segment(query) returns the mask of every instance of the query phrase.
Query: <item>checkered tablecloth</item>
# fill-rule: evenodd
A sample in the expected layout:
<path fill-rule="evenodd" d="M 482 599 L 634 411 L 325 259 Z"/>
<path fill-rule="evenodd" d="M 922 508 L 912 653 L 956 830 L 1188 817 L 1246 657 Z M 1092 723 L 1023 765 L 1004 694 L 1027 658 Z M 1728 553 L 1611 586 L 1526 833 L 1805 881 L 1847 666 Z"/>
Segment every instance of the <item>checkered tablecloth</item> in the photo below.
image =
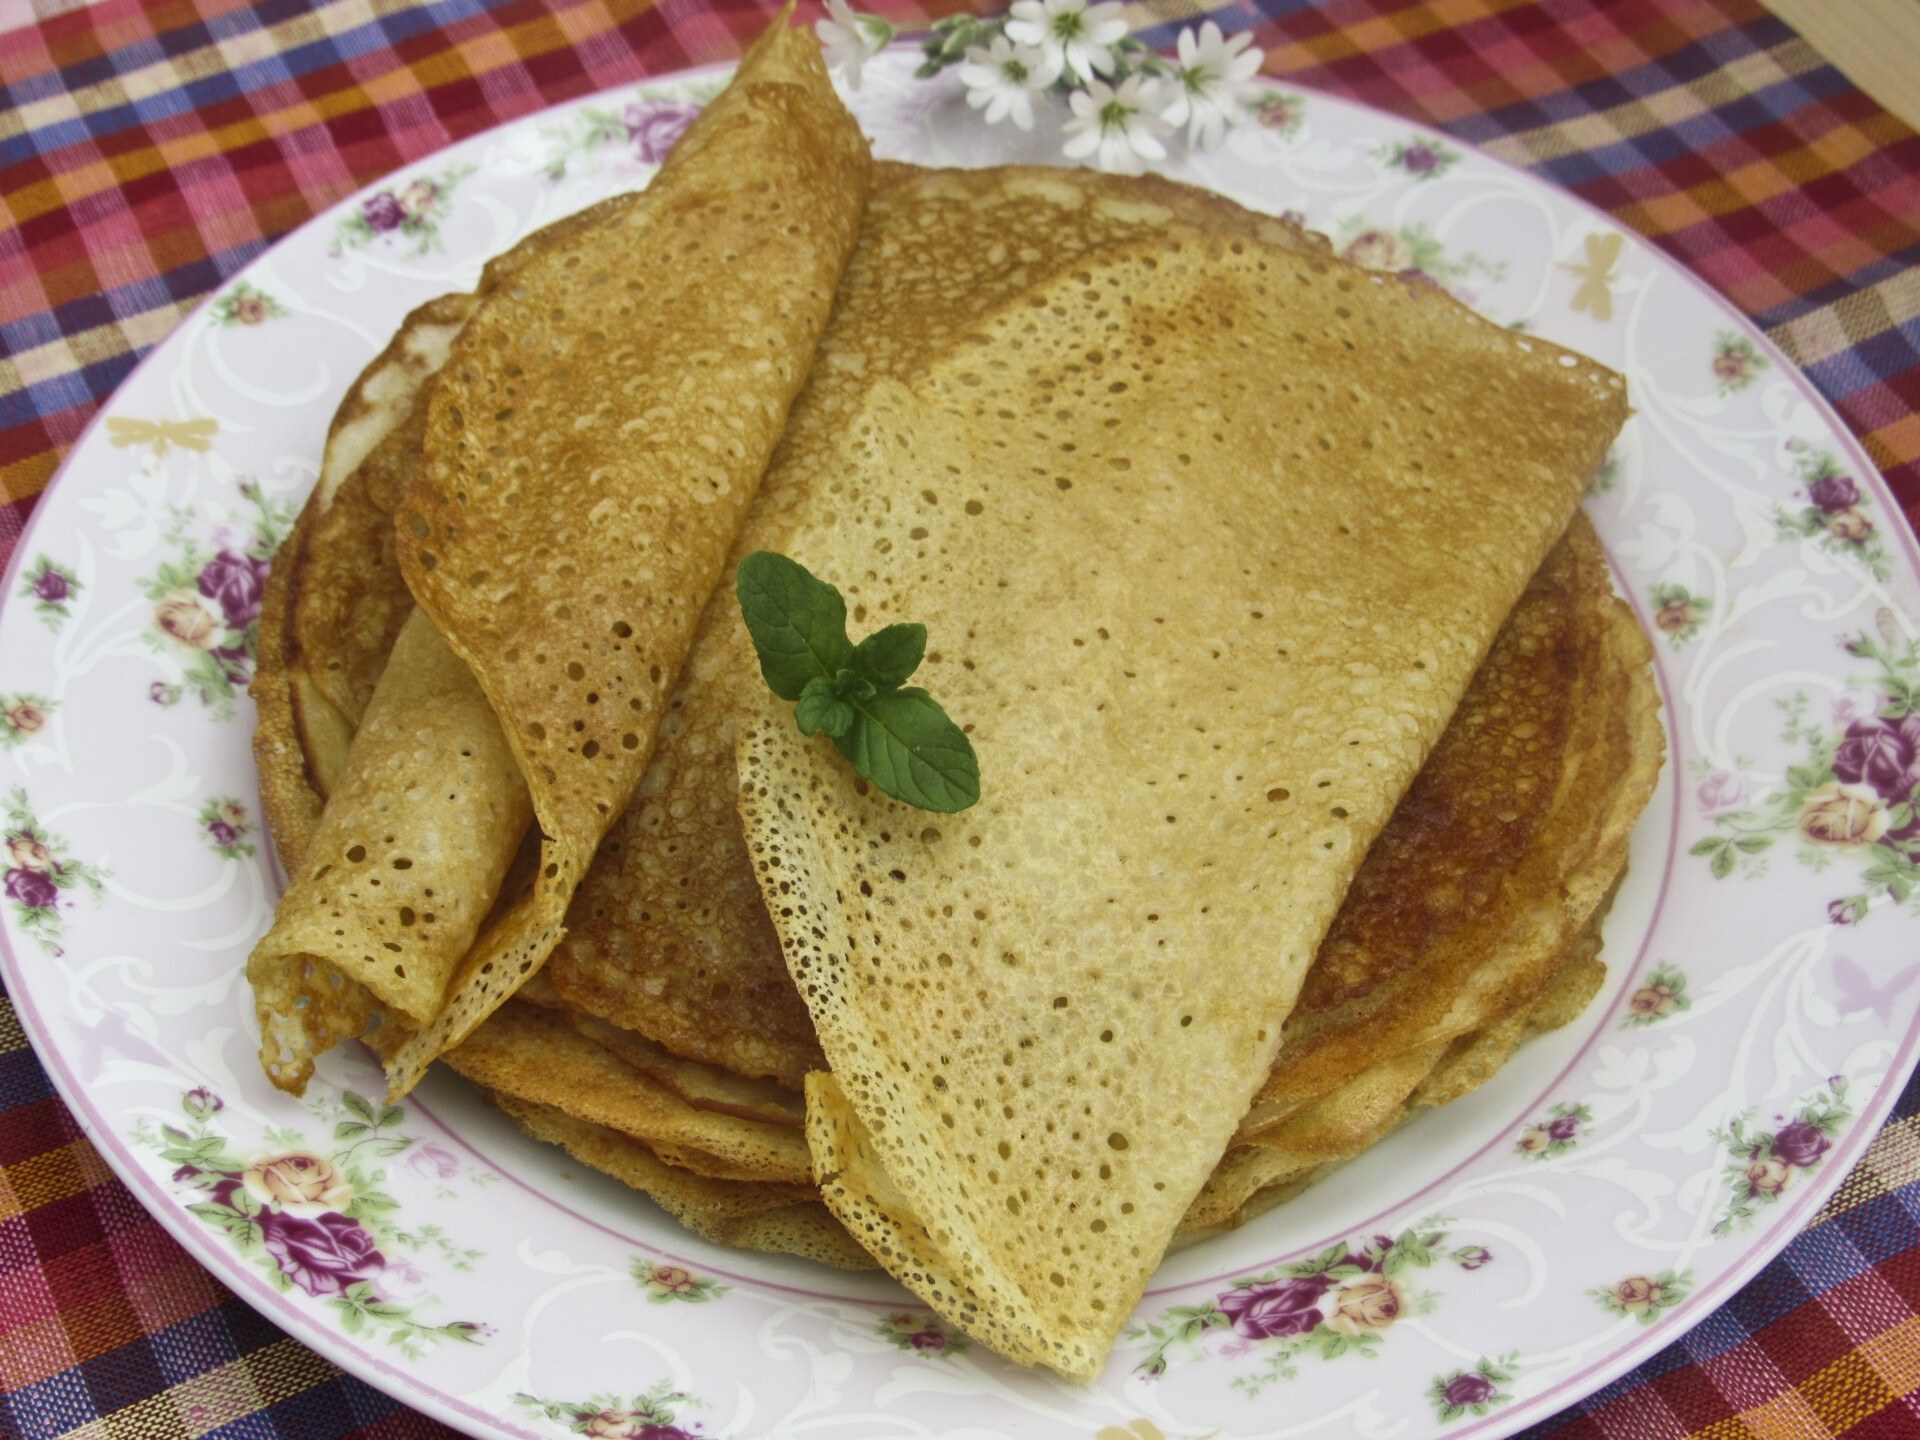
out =
<path fill-rule="evenodd" d="M 765 0 L 108 0 L 0 0 L 0 566 L 66 450 L 117 383 L 188 311 L 276 238 L 358 187 L 455 140 L 559 101 L 696 63 L 733 57 L 768 18 Z M 1754 318 L 1833 402 L 1890 480 L 1910 520 L 1920 513 L 1920 138 L 1851 85 L 1791 30 L 1746 0 L 1233 0 L 1157 0 L 1135 7 L 1135 23 L 1156 46 L 1204 16 L 1256 34 L 1271 73 L 1433 123 L 1567 188 L 1661 245 Z M 60 1102 L 0 998 L 0 1439 L 179 1440 L 388 1440 L 448 1432 L 334 1369 L 240 1303 L 179 1249 L 111 1176 Z M 1920 1436 L 1920 1084 L 1915 1084 L 1839 1194 L 1780 1258 L 1721 1310 L 1637 1371 L 1529 1434 L 1626 1440 Z M 877 5 L 908 28 L 948 8 Z"/>

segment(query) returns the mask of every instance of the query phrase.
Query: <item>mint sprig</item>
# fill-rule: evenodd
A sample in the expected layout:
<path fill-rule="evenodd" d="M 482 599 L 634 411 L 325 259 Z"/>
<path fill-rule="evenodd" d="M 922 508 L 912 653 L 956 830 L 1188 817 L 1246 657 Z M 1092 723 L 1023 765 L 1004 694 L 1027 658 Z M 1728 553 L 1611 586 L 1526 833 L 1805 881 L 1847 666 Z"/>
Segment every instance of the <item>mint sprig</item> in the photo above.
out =
<path fill-rule="evenodd" d="M 967 736 L 924 689 L 904 686 L 924 658 L 928 634 L 923 624 L 892 623 L 854 644 L 846 633 L 846 605 L 839 591 L 784 555 L 762 551 L 746 556 L 736 571 L 736 595 L 765 680 L 777 697 L 795 704 L 795 724 L 808 736 L 826 734 L 858 774 L 897 800 L 932 812 L 951 813 L 968 808 L 979 799 L 978 760 Z"/>

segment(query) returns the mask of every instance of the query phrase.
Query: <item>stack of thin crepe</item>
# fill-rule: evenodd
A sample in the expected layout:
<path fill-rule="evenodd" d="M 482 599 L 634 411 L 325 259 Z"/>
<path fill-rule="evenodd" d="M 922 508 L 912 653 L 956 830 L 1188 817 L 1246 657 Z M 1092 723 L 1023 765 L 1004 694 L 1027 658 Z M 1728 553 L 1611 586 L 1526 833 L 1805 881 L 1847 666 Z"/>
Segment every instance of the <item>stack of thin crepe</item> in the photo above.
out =
<path fill-rule="evenodd" d="M 315 1051 L 373 1017 L 398 1091 L 437 1049 L 528 1130 L 634 1185 L 708 1238 L 853 1266 L 879 1263 L 1003 1354 L 1092 1374 L 1167 1245 L 1245 1220 L 1428 1106 L 1481 1084 L 1526 1036 L 1576 1015 L 1599 986 L 1598 926 L 1662 756 L 1646 648 L 1574 503 L 1625 412 L 1620 383 L 1588 362 L 1481 322 L 1437 292 L 1342 265 L 1317 237 L 1181 186 L 1050 171 L 933 172 L 881 164 L 871 177 L 819 136 L 771 190 L 831 171 L 859 222 L 824 329 L 789 324 L 768 398 L 744 402 L 692 324 L 670 336 L 537 288 L 582 274 L 581 237 L 631 246 L 608 275 L 661 274 L 679 236 L 657 196 L 782 42 L 764 42 L 652 187 L 540 233 L 491 266 L 478 294 L 423 306 L 351 392 L 331 435 L 322 482 L 276 569 L 262 631 L 262 789 L 293 887 L 252 966 L 269 1066 L 295 1084 Z M 977 808 L 935 817 L 885 801 L 771 710 L 722 573 L 757 548 L 785 550 L 846 591 L 856 635 L 901 618 L 931 627 L 924 681 L 972 731 L 984 774 Z M 753 434 L 668 458 L 735 465 L 756 498 L 697 536 L 656 491 L 612 488 L 628 458 L 577 454 L 577 433 L 631 435 L 742 410 Z M 580 340 L 652 364 L 646 381 L 584 386 L 568 358 Z M 828 270 L 839 235 L 808 202 L 774 228 Z M 757 275 L 731 295 L 750 326 L 806 313 Z M 595 502 L 561 514 L 535 489 L 551 463 Z M 450 751 L 474 773 L 520 781 L 445 783 Z M 539 321 L 545 338 L 502 359 L 501 342 Z M 443 938 L 430 965 L 411 947 L 425 925 Z"/>

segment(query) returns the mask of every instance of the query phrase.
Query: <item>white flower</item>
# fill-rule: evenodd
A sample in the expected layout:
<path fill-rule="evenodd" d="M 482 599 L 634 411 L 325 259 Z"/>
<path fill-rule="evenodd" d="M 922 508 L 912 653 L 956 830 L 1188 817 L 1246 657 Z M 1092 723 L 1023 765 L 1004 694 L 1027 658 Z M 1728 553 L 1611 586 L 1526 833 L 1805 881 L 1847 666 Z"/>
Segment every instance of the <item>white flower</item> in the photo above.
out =
<path fill-rule="evenodd" d="M 1154 78 L 1135 73 L 1116 89 L 1101 81 L 1091 80 L 1086 91 L 1076 91 L 1068 97 L 1073 116 L 1066 124 L 1064 153 L 1070 158 L 1083 159 L 1092 156 L 1100 169 L 1127 174 L 1141 174 L 1145 161 L 1165 158 L 1167 151 L 1159 138 L 1171 128 L 1160 114 L 1161 82 Z"/>
<path fill-rule="evenodd" d="M 847 0 L 826 0 L 829 17 L 816 23 L 816 33 L 829 69 L 839 73 L 853 89 L 860 87 L 864 63 L 892 41 L 894 28 L 881 17 L 853 12 Z"/>
<path fill-rule="evenodd" d="M 1083 79 L 1112 74 L 1115 62 L 1113 46 L 1127 35 L 1130 27 L 1117 0 L 1089 6 L 1085 0 L 1015 0 L 1004 33 L 1014 44 L 1039 48 L 1056 75 L 1065 72 L 1070 78 Z"/>
<path fill-rule="evenodd" d="M 1215 21 L 1208 20 L 1197 33 L 1189 27 L 1178 36 L 1179 62 L 1170 85 L 1171 97 L 1162 114 L 1173 127 L 1189 126 L 1188 145 L 1205 150 L 1216 148 L 1229 125 L 1238 123 L 1251 113 L 1259 87 L 1250 83 L 1263 61 L 1264 51 L 1250 48 L 1251 36 L 1245 32 L 1226 40 Z"/>
<path fill-rule="evenodd" d="M 968 104 L 975 109 L 984 109 L 988 124 L 1010 117 L 1022 131 L 1033 128 L 1033 95 L 1051 85 L 1059 74 L 1059 66 L 1050 64 L 1042 50 L 1032 46 L 1012 44 L 1004 35 L 996 36 L 989 48 L 972 47 L 967 50 L 967 60 L 959 69 L 959 77 L 968 89 Z"/>

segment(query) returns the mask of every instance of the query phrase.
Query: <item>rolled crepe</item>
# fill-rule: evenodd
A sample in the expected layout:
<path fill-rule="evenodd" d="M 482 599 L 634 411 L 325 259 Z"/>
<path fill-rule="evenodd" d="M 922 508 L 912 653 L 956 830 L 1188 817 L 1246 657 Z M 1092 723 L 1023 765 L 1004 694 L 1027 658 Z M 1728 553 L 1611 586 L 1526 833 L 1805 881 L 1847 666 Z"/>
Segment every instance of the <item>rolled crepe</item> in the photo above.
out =
<path fill-rule="evenodd" d="M 421 464 L 428 394 L 479 297 L 491 292 L 549 246 L 645 198 L 643 193 L 615 196 L 534 232 L 485 266 L 478 292 L 437 297 L 409 313 L 388 345 L 354 380 L 332 420 L 316 484 L 290 536 L 274 558 L 260 618 L 260 654 L 251 691 L 258 717 L 254 741 L 263 804 L 278 855 L 288 873 L 296 872 L 345 760 L 346 751 L 412 604 L 395 555 L 392 515 Z"/>
<path fill-rule="evenodd" d="M 1003 1355 L 1092 1377 L 1269 1069 L 1305 972 L 1361 859 L 1438 736 L 1527 580 L 1561 531 L 1626 412 L 1622 381 L 1590 362 L 1484 322 L 1433 289 L 1246 240 L 1148 247 L 1085 266 L 907 385 L 880 384 L 845 432 L 831 515 L 799 516 L 781 548 L 842 589 L 867 628 L 910 619 L 930 627 L 922 682 L 971 733 L 981 762 L 982 801 L 961 815 L 932 817 L 888 801 L 771 707 L 741 723 L 741 814 L 765 899 L 832 1070 L 808 1076 L 809 1140 L 827 1204 L 890 1272 Z"/>
<path fill-rule="evenodd" d="M 293 530 L 274 558 L 262 603 L 258 663 L 250 691 L 258 713 L 253 743 L 264 810 L 283 869 L 297 871 L 341 769 L 353 734 L 412 604 L 394 557 L 391 512 L 417 464 L 424 419 L 423 392 L 442 365 L 475 300 L 470 294 L 441 296 L 409 313 L 390 342 L 351 384 L 330 425 L 319 476 Z"/>
<path fill-rule="evenodd" d="M 511 271 L 473 307 L 432 390 L 420 469 L 399 511 L 396 538 L 402 572 L 423 613 L 484 695 L 505 750 L 497 784 L 524 790 L 544 836 L 534 884 L 484 926 L 412 1036 L 383 1048 L 395 1097 L 545 962 L 574 888 L 606 829 L 626 807 L 651 752 L 666 696 L 812 357 L 852 244 L 870 175 L 865 141 L 831 89 L 814 40 L 781 19 L 749 50 L 735 79 L 677 146 L 641 203 L 603 210 Z M 258 995 L 264 1023 L 278 1028 L 262 1053 L 277 1081 L 298 1087 L 311 1054 L 349 1027 L 354 1006 L 314 1031 L 304 1023 L 314 995 L 342 990 L 341 959 L 360 966 L 353 945 L 290 951 L 285 938 L 330 939 L 311 887 L 295 886 L 249 971 L 272 978 Z M 463 916 L 493 910 L 505 863 L 486 866 L 494 886 L 461 898 Z M 340 796 L 369 797 L 350 757 Z M 302 986 L 308 1002 L 291 1016 L 268 1009 Z M 317 834 L 303 863 L 338 865 Z M 519 838 L 493 837 L 492 859 L 509 861 Z M 341 817 L 339 832 L 360 835 L 368 817 Z M 422 875 L 443 904 L 449 890 Z M 424 746 L 427 767 L 447 752 Z"/>
<path fill-rule="evenodd" d="M 529 798 L 485 696 L 424 616 L 416 611 L 405 624 L 346 757 L 341 779 L 248 970 L 263 1017 L 263 1053 L 275 1082 L 292 1079 L 303 1059 L 316 995 L 338 999 L 347 1022 L 362 1018 L 347 986 L 359 986 L 414 1025 L 428 1024 L 438 1012 L 448 983 L 477 936 L 532 814 Z M 307 993 L 304 1006 L 285 992 L 290 983 Z"/>

